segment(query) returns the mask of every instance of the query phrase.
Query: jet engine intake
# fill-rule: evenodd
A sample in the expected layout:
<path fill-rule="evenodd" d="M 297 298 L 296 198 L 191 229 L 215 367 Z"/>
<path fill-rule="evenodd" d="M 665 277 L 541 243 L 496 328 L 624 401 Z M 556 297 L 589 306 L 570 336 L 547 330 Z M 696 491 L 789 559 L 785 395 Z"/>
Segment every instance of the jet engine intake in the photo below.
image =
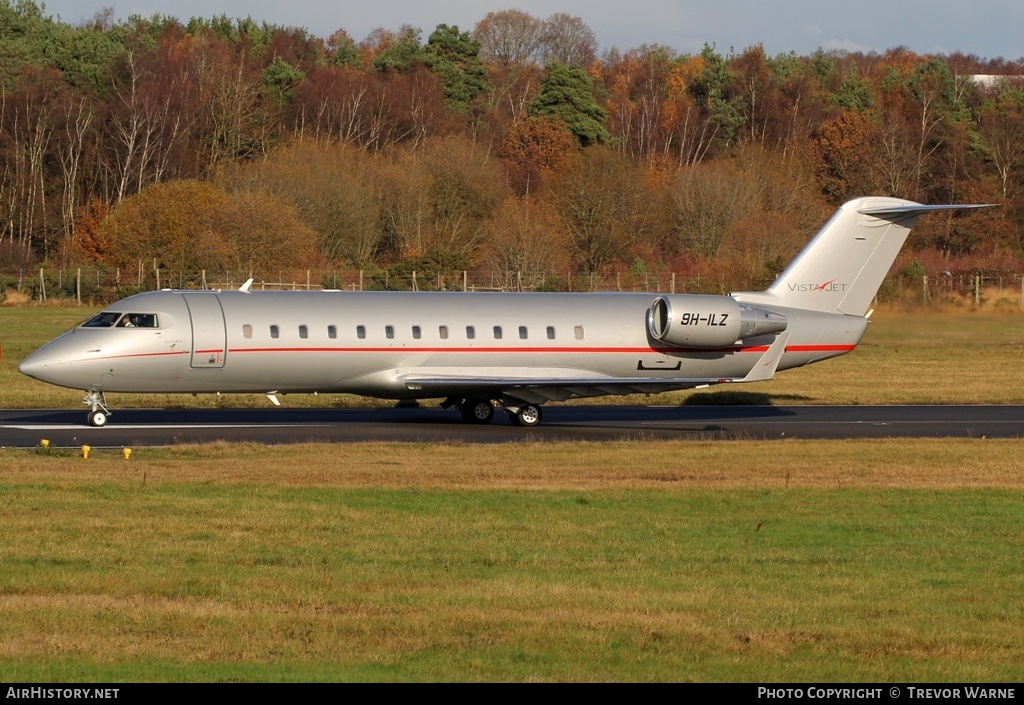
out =
<path fill-rule="evenodd" d="M 730 346 L 740 341 L 759 336 L 782 332 L 787 328 L 787 320 L 784 315 L 738 302 L 730 296 L 684 295 L 669 295 L 656 298 L 647 313 L 648 332 L 654 340 L 674 346 L 693 348 L 718 348 Z"/>

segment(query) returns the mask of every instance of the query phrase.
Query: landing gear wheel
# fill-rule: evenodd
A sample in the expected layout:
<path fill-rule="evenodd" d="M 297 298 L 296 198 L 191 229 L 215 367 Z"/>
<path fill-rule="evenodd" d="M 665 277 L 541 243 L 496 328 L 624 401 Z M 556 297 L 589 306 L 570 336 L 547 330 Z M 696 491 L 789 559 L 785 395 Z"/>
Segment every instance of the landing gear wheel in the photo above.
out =
<path fill-rule="evenodd" d="M 83 404 L 91 408 L 87 416 L 87 421 L 90 426 L 95 427 L 101 427 L 105 426 L 110 416 L 110 412 L 107 407 L 104 393 L 101 391 L 91 390 L 87 390 L 86 396 L 83 401 Z"/>
<path fill-rule="evenodd" d="M 516 425 L 524 427 L 532 427 L 536 426 L 540 423 L 542 414 L 539 406 L 532 404 L 526 404 L 521 407 L 511 415 L 512 422 Z"/>
<path fill-rule="evenodd" d="M 459 406 L 463 418 L 467 423 L 482 424 L 490 423 L 494 413 L 494 405 L 488 400 L 467 400 Z"/>

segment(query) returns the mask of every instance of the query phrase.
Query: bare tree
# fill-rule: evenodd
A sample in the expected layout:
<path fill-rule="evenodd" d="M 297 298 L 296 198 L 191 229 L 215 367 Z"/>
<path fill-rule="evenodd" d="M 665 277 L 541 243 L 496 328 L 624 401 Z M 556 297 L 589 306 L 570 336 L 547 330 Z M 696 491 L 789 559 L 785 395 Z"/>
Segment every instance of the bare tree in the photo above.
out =
<path fill-rule="evenodd" d="M 473 29 L 473 38 L 480 43 L 480 56 L 486 60 L 505 66 L 523 66 L 533 63 L 538 59 L 543 37 L 542 33 L 543 22 L 522 10 L 510 9 L 501 11 L 488 13 Z"/>
<path fill-rule="evenodd" d="M 542 43 L 542 55 L 545 66 L 555 61 L 570 66 L 575 65 L 586 67 L 593 63 L 596 57 L 597 45 L 596 35 L 581 18 L 562 13 L 557 13 L 552 15 L 543 22 Z"/>
<path fill-rule="evenodd" d="M 80 173 L 87 135 L 94 118 L 93 107 L 85 96 L 67 100 L 62 107 L 62 115 L 64 122 L 63 139 L 58 141 L 56 147 L 63 179 L 63 187 L 61 209 L 65 241 L 70 244 L 74 237 L 74 226 L 78 202 Z"/>
<path fill-rule="evenodd" d="M 676 181 L 672 193 L 672 201 L 675 218 L 673 243 L 679 251 L 687 252 L 698 258 L 711 259 L 718 253 L 730 227 L 744 217 L 757 206 L 757 187 L 744 178 L 727 162 L 713 162 L 682 169 Z"/>

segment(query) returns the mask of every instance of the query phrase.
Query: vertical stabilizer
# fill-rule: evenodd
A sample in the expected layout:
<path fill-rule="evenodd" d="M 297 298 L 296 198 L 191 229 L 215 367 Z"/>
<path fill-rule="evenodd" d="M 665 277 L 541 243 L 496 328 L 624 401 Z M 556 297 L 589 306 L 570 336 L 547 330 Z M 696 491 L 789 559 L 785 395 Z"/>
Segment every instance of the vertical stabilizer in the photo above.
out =
<path fill-rule="evenodd" d="M 925 213 L 936 210 L 987 207 L 983 205 L 924 205 L 909 201 L 882 197 L 865 197 L 848 202 L 840 208 L 770 287 L 765 292 L 734 294 L 741 301 L 772 303 L 782 306 L 860 316 L 865 314 L 918 217 Z"/>

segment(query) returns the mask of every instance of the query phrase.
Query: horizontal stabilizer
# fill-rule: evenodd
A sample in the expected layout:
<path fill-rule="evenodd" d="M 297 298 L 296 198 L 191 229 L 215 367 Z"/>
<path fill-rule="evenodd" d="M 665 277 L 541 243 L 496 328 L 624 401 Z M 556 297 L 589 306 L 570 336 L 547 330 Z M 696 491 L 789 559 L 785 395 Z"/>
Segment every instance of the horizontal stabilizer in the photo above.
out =
<path fill-rule="evenodd" d="M 997 207 L 999 204 L 964 204 L 960 205 L 954 204 L 934 205 L 914 204 L 914 205 L 879 207 L 871 207 L 860 209 L 857 213 L 887 220 L 899 220 L 910 217 L 915 218 L 928 212 L 946 210 L 952 210 L 975 209 Z"/>

